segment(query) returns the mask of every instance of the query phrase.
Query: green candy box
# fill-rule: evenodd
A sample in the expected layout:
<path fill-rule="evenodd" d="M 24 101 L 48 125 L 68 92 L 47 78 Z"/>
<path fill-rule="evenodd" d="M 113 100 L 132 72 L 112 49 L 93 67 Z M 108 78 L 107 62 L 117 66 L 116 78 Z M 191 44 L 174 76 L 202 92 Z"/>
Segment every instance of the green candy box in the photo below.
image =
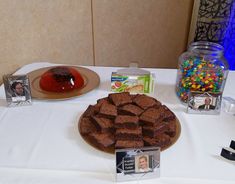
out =
<path fill-rule="evenodd" d="M 154 86 L 154 79 L 153 74 L 152 74 L 148 71 L 134 67 L 131 67 L 127 69 L 121 69 L 116 72 L 112 72 L 111 79 L 111 91 L 116 92 L 128 92 L 136 94 L 137 93 L 144 93 L 149 94 L 153 92 Z"/>

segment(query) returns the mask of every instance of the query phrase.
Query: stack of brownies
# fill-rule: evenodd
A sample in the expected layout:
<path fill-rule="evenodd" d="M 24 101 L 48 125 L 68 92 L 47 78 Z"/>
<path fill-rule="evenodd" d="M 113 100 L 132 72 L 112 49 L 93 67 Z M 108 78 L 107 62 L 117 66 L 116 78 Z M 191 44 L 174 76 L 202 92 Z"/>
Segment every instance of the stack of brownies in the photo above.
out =
<path fill-rule="evenodd" d="M 87 138 L 91 144 L 102 150 L 109 148 L 137 148 L 147 146 L 160 146 L 162 149 L 171 144 L 171 140 L 176 134 L 176 117 L 169 109 L 154 98 L 144 95 L 132 95 L 126 92 L 122 93 L 114 93 L 105 98 L 99 99 L 95 105 L 90 105 L 80 118 L 79 129 L 82 135 Z"/>

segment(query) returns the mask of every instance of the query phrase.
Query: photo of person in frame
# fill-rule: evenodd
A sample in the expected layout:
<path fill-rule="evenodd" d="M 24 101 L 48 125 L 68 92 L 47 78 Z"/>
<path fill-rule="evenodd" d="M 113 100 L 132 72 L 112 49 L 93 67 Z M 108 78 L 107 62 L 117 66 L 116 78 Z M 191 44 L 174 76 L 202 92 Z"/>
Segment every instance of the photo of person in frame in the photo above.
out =
<path fill-rule="evenodd" d="M 143 156 L 139 156 L 138 159 L 137 163 L 138 167 L 138 170 L 136 171 L 141 172 L 149 172 L 153 170 L 150 168 L 149 167 L 149 156 L 147 155 L 141 155 Z"/>
<path fill-rule="evenodd" d="M 10 92 L 11 98 L 13 102 L 23 102 L 27 101 L 31 98 L 30 95 L 31 97 L 29 90 L 29 86 L 28 86 L 26 81 L 22 80 L 12 80 L 12 82 L 10 84 Z"/>
<path fill-rule="evenodd" d="M 32 103 L 31 93 L 29 80 L 27 75 L 4 75 L 3 78 L 5 92 L 6 96 L 7 106 L 12 107 L 16 106 L 29 105 Z"/>
<path fill-rule="evenodd" d="M 188 113 L 199 114 L 219 114 L 221 109 L 221 98 L 222 94 L 221 93 L 203 92 L 190 92 L 189 97 L 187 111 Z"/>
<path fill-rule="evenodd" d="M 197 108 L 200 110 L 214 110 L 215 108 L 214 104 L 213 106 L 212 103 L 212 99 L 209 97 L 205 97 L 204 104 L 201 105 Z"/>
<path fill-rule="evenodd" d="M 12 96 L 13 97 L 25 96 L 25 92 L 23 83 L 19 81 L 15 81 L 11 84 Z"/>

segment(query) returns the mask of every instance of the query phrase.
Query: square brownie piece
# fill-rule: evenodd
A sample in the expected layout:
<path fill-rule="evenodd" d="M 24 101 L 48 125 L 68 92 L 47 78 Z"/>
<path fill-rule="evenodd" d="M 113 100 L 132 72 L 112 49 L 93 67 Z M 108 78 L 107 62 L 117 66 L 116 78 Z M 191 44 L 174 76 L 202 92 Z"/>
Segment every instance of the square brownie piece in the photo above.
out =
<path fill-rule="evenodd" d="M 130 94 L 132 101 L 138 96 L 141 94 Z"/>
<path fill-rule="evenodd" d="M 176 127 L 177 129 L 176 124 L 176 120 L 171 120 L 167 122 L 165 122 L 168 128 L 165 132 L 165 133 L 171 137 L 174 137 L 176 134 Z"/>
<path fill-rule="evenodd" d="M 163 114 L 164 110 L 160 107 L 161 108 L 152 108 L 154 107 L 147 109 L 146 111 L 142 113 L 140 117 L 140 121 L 142 121 L 145 125 L 149 126 L 153 126 L 157 123 L 159 123 L 163 120 L 164 112 Z"/>
<path fill-rule="evenodd" d="M 124 129 L 126 128 L 116 129 L 116 131 L 115 136 L 116 140 L 142 140 L 142 127 L 139 127 L 135 129 Z"/>
<path fill-rule="evenodd" d="M 102 132 L 105 132 L 112 131 L 113 128 L 114 130 L 114 125 L 113 120 L 110 119 L 97 116 L 94 116 L 91 118 L 93 122 L 97 129 L 98 130 Z"/>
<path fill-rule="evenodd" d="M 160 134 L 156 136 L 158 137 L 152 138 L 146 136 L 145 135 L 143 139 L 146 146 L 158 146 L 162 148 L 164 148 L 169 145 L 170 145 L 171 141 L 170 136 L 166 134 L 162 133 L 164 134 Z"/>
<path fill-rule="evenodd" d="M 111 104 L 110 103 L 112 102 L 110 102 L 108 97 L 104 97 L 106 98 L 102 98 L 97 100 L 97 104 L 96 105 L 100 107 L 105 103 Z"/>
<path fill-rule="evenodd" d="M 115 146 L 115 148 L 139 148 L 144 146 L 144 144 L 143 140 L 137 140 L 139 141 L 135 140 L 117 140 Z"/>
<path fill-rule="evenodd" d="M 119 108 L 118 110 L 118 114 L 129 115 L 135 116 L 139 116 L 143 111 L 144 110 L 139 107 L 135 105 L 131 104 L 126 104 L 128 105 L 125 105 Z"/>
<path fill-rule="evenodd" d="M 156 123 L 155 126 L 143 126 L 143 135 L 146 136 L 153 138 L 162 133 L 163 133 L 169 129 L 168 125 L 164 122 L 163 121 L 160 123 Z"/>
<path fill-rule="evenodd" d="M 103 116 L 104 117 L 111 118 L 115 118 L 117 115 L 117 110 L 116 106 L 113 105 L 108 103 L 103 103 L 100 108 L 99 115 Z"/>
<path fill-rule="evenodd" d="M 82 117 L 80 121 L 79 128 L 82 135 L 85 135 L 90 133 L 95 132 L 97 131 L 96 127 L 92 122 L 90 119 L 91 118 L 83 117 Z"/>
<path fill-rule="evenodd" d="M 143 109 L 145 109 L 155 106 L 160 106 L 161 104 L 161 103 L 153 98 L 143 94 L 144 95 L 139 95 L 134 98 L 133 101 L 134 103 Z"/>
<path fill-rule="evenodd" d="M 127 104 L 132 103 L 132 98 L 128 92 L 123 92 L 121 93 L 113 93 L 108 95 L 110 96 L 108 96 L 111 101 L 112 101 L 115 106 L 119 106 Z"/>
<path fill-rule="evenodd" d="M 164 121 L 166 121 L 175 120 L 176 118 L 175 114 L 166 106 L 164 104 L 162 107 L 164 110 Z"/>
<path fill-rule="evenodd" d="M 139 117 L 135 116 L 122 115 L 118 115 L 115 119 L 114 124 L 115 128 L 128 128 L 133 129 L 138 128 L 139 124 Z"/>
<path fill-rule="evenodd" d="M 102 148 L 100 149 L 106 148 L 113 145 L 115 142 L 114 136 L 110 133 L 106 132 L 107 133 L 100 133 L 94 132 L 96 133 L 92 133 L 89 135 L 91 140 L 92 140 L 92 143 L 96 144 L 97 147 Z"/>
<path fill-rule="evenodd" d="M 83 113 L 83 117 L 88 117 L 96 115 L 99 111 L 100 107 L 99 107 L 95 105 L 89 105 L 85 112 Z"/>

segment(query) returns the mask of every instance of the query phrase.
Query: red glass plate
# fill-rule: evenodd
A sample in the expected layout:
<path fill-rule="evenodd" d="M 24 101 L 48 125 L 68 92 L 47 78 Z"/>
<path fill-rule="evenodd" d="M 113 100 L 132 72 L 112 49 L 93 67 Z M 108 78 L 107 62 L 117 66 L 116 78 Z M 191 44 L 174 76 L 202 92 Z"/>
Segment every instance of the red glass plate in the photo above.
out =
<path fill-rule="evenodd" d="M 87 68 L 72 66 L 61 66 L 63 67 L 67 67 L 72 68 L 78 71 L 81 75 L 84 80 L 84 84 L 81 88 L 72 90 L 73 91 L 62 92 L 64 93 L 58 92 L 51 92 L 44 90 L 40 87 L 40 80 L 42 75 L 47 71 L 51 69 L 56 67 L 57 66 L 53 66 L 51 67 L 47 67 L 36 70 L 29 73 L 28 76 L 30 81 L 31 89 L 31 93 L 33 98 L 45 100 L 62 100 L 77 97 L 82 95 L 94 89 L 99 86 L 100 80 L 98 74 L 91 70 Z"/>

